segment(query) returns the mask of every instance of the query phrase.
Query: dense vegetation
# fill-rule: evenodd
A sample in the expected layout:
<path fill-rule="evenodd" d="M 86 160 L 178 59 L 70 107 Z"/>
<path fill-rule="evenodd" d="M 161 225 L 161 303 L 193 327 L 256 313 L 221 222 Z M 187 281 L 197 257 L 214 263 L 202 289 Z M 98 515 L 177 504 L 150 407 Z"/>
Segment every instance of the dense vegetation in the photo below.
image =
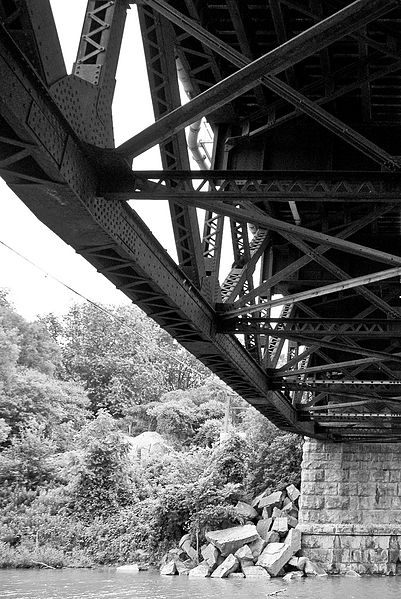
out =
<path fill-rule="evenodd" d="M 234 506 L 238 499 L 249 498 L 268 486 L 274 489 L 291 482 L 299 484 L 300 438 L 282 433 L 239 398 L 136 308 L 109 307 L 102 310 L 90 305 L 76 305 L 62 319 L 51 315 L 30 323 L 16 313 L 4 292 L 0 292 L 0 566 L 69 565 L 80 566 L 144 560 L 154 561 L 186 532 L 190 532 L 196 545 L 202 543 L 205 530 L 242 522 Z M 171 449 L 140 461 L 132 450 L 132 437 L 146 431 L 158 431 Z M 224 442 L 219 442 L 222 427 L 230 419 L 230 433 Z"/>

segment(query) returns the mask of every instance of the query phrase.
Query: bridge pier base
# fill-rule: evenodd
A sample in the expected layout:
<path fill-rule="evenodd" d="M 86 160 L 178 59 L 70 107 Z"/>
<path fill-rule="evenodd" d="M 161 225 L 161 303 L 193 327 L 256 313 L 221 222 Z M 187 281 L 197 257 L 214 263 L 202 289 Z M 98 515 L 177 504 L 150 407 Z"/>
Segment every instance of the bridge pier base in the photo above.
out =
<path fill-rule="evenodd" d="M 303 554 L 321 565 L 330 573 L 343 573 L 351 569 L 360 573 L 381 574 L 401 574 L 401 444 L 388 443 L 378 444 L 361 443 L 357 444 L 334 443 L 305 439 L 303 456 L 300 512 L 299 519 L 303 534 L 302 547 Z"/>

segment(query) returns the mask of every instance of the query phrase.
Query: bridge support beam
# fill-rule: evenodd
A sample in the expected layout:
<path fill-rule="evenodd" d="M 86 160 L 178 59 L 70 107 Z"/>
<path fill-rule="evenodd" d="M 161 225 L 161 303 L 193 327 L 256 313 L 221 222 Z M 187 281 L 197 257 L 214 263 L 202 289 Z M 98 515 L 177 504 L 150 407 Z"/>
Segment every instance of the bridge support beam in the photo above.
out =
<path fill-rule="evenodd" d="M 401 444 L 393 443 L 372 444 L 366 443 L 332 443 L 305 439 L 302 472 L 300 523 L 303 534 L 303 555 L 321 564 L 330 573 L 342 573 L 352 569 L 360 573 L 385 574 L 401 574 Z"/>

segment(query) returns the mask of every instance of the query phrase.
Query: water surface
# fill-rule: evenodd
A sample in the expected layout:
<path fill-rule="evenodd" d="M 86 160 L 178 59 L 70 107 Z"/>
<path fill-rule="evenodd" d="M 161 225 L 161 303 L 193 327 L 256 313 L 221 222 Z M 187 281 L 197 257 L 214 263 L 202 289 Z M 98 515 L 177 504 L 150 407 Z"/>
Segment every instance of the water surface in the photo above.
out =
<path fill-rule="evenodd" d="M 230 580 L 210 579 L 190 579 L 176 576 L 170 577 L 161 576 L 156 572 L 141 572 L 137 574 L 121 574 L 112 569 L 98 570 L 0 570 L 0 599 L 189 599 L 265 599 L 269 597 L 281 599 L 399 599 L 401 595 L 401 577 L 384 577 L 355 579 L 346 577 L 310 578 L 286 583 L 281 579 L 275 579 L 260 581 L 253 579 Z"/>

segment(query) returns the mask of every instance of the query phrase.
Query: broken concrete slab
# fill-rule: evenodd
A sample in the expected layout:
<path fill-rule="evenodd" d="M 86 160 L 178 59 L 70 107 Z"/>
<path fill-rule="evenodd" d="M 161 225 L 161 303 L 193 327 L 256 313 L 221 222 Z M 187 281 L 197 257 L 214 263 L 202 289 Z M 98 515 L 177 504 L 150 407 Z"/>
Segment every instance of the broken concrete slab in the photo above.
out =
<path fill-rule="evenodd" d="M 229 574 L 238 570 L 239 568 L 239 561 L 235 555 L 231 554 L 226 557 L 223 563 L 218 566 L 211 575 L 212 578 L 226 578 Z"/>
<path fill-rule="evenodd" d="M 256 565 L 251 565 L 253 566 L 243 567 L 242 569 L 244 574 L 246 578 L 260 577 L 269 578 L 270 578 L 270 576 L 266 569 L 260 566 Z"/>
<path fill-rule="evenodd" d="M 207 540 L 215 546 L 221 553 L 225 557 L 233 553 L 242 546 L 260 538 L 256 528 L 253 524 L 224 529 L 222 530 L 210 531 L 205 534 Z"/>
<path fill-rule="evenodd" d="M 283 493 L 280 491 L 276 491 L 262 498 L 259 502 L 258 507 L 260 508 L 264 508 L 264 507 L 273 509 L 275 507 L 280 507 L 283 497 Z"/>
<path fill-rule="evenodd" d="M 315 562 L 310 561 L 312 560 L 307 559 L 305 564 L 304 571 L 307 576 L 327 576 L 327 574 L 325 570 L 318 564 Z"/>
<path fill-rule="evenodd" d="M 250 547 L 246 544 L 237 550 L 234 555 L 238 558 L 241 564 L 243 560 L 248 560 L 253 561 L 253 555 Z"/>
<path fill-rule="evenodd" d="M 270 543 L 279 542 L 280 540 L 280 535 L 275 531 L 270 531 L 266 536 L 266 544 Z"/>
<path fill-rule="evenodd" d="M 176 564 L 175 564 L 174 560 L 170 560 L 164 565 L 160 568 L 160 574 L 163 575 L 168 575 L 168 576 L 177 574 Z"/>
<path fill-rule="evenodd" d="M 210 567 L 206 561 L 203 561 L 189 572 L 188 577 L 193 578 L 199 577 L 202 578 L 209 577 L 211 572 L 211 568 Z"/>
<path fill-rule="evenodd" d="M 286 517 L 279 517 L 274 520 L 273 523 L 272 527 L 272 531 L 276 531 L 280 536 L 284 536 L 288 533 L 289 527 L 288 522 L 288 518 Z"/>
<path fill-rule="evenodd" d="M 293 555 L 293 551 L 291 546 L 284 543 L 269 543 L 260 556 L 256 564 L 261 566 L 266 569 L 271 576 L 276 576 Z"/>
<path fill-rule="evenodd" d="M 301 530 L 297 528 L 292 528 L 287 535 L 284 540 L 284 544 L 286 544 L 290 546 L 292 550 L 293 555 L 299 551 L 300 551 L 301 547 Z"/>
<path fill-rule="evenodd" d="M 288 581 L 294 580 L 298 580 L 304 577 L 304 573 L 300 571 L 291 571 L 293 572 L 288 572 L 288 573 L 284 575 L 283 580 Z"/>
<path fill-rule="evenodd" d="M 220 551 L 212 544 L 210 542 L 209 544 L 201 548 L 201 554 L 203 558 L 207 563 L 213 569 L 218 566 L 221 561 Z"/>
<path fill-rule="evenodd" d="M 287 485 L 286 490 L 287 494 L 291 501 L 294 502 L 300 497 L 300 491 L 295 487 L 296 486 L 292 484 L 288 486 Z"/>
<path fill-rule="evenodd" d="M 264 540 L 260 537 L 259 536 L 256 540 L 248 544 L 252 553 L 254 560 L 255 560 L 259 557 L 266 545 L 266 541 Z"/>
<path fill-rule="evenodd" d="M 266 537 L 271 528 L 272 522 L 272 518 L 266 518 L 258 521 L 256 525 L 256 528 L 259 535 L 262 539 L 266 540 Z"/>

